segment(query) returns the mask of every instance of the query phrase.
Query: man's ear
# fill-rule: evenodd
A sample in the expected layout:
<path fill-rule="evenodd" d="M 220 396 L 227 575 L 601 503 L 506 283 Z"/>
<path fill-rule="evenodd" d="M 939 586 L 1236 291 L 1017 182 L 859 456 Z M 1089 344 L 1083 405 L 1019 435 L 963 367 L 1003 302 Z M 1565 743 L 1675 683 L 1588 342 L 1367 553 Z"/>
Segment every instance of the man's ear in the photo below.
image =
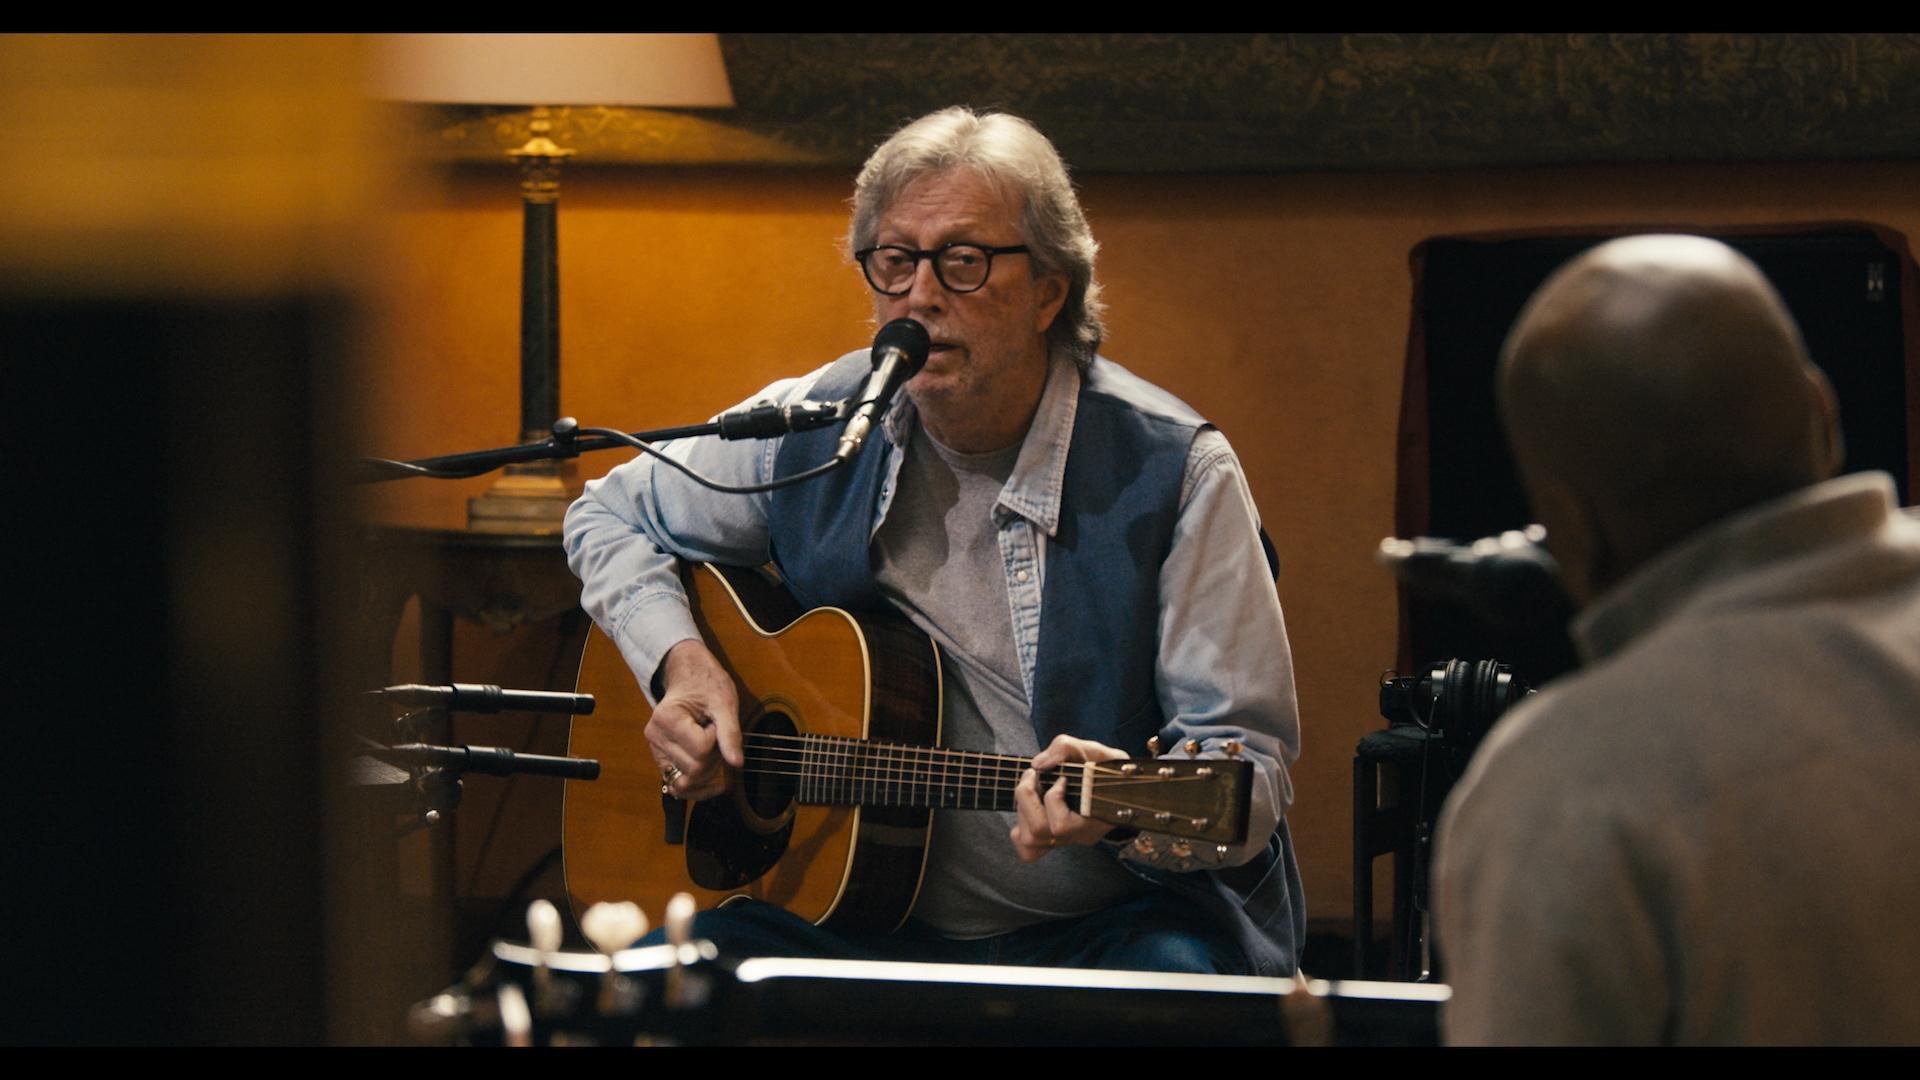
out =
<path fill-rule="evenodd" d="M 1571 488 L 1551 477 L 1532 475 L 1527 477 L 1528 496 L 1536 516 L 1547 529 L 1546 546 L 1560 568 L 1562 583 L 1578 608 L 1585 608 L 1616 580 L 1618 557 L 1615 546 L 1605 532 L 1601 517 L 1592 505 Z"/>
<path fill-rule="evenodd" d="M 1824 447 L 1824 456 L 1816 464 L 1819 480 L 1829 479 L 1838 474 L 1842 468 L 1845 452 L 1844 437 L 1841 429 L 1836 398 L 1828 378 L 1817 368 L 1807 364 L 1805 372 L 1813 388 L 1818 408 L 1813 421 L 1816 426 L 1815 447 Z"/>
<path fill-rule="evenodd" d="M 1059 316 L 1066 300 L 1070 279 L 1066 273 L 1058 271 L 1044 275 L 1035 281 L 1039 302 L 1037 307 L 1036 332 L 1043 334 L 1047 332 Z"/>

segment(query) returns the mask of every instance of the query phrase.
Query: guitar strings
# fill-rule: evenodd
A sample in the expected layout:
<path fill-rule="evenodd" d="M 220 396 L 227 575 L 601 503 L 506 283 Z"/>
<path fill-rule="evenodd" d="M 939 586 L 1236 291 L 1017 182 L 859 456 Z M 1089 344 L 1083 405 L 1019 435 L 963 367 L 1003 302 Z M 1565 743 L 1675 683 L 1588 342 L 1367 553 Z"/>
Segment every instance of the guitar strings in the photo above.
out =
<path fill-rule="evenodd" d="M 760 766 L 750 765 L 740 771 L 749 775 L 791 777 L 831 787 L 886 785 L 916 788 L 961 788 L 1011 792 L 1017 785 L 1017 778 L 1011 776 L 965 775 L 952 772 L 943 777 L 930 773 L 915 774 L 881 769 L 828 770 L 824 768 L 808 768 L 808 762 L 786 762 Z M 1082 782 L 1079 777 L 1068 778 L 1067 794 L 1074 795 L 1081 790 Z M 780 765 L 796 766 L 783 769 Z"/>
<path fill-rule="evenodd" d="M 924 787 L 1013 788 L 1024 778 L 1024 771 L 922 763 L 876 762 L 805 754 L 783 758 L 753 753 L 744 772 L 756 775 L 793 776 L 810 782 L 826 784 L 886 784 Z M 1204 782 L 1208 778 L 1191 775 L 1172 777 L 1114 775 L 1098 779 L 1100 791 Z M 1064 779 L 1070 794 L 1076 794 L 1084 788 L 1085 778 L 1079 770 L 1067 770 L 1063 773 L 1043 773 L 1043 783 Z"/>
<path fill-rule="evenodd" d="M 757 753 L 750 754 L 748 772 L 770 775 L 791 775 L 808 777 L 830 782 L 852 779 L 925 784 L 949 784 L 957 782 L 967 786 L 1013 787 L 1023 778 L 1026 770 L 992 766 L 977 768 L 964 764 L 949 765 L 940 763 L 910 762 L 904 759 L 882 760 L 858 759 L 839 755 L 804 753 L 783 757 Z M 1151 777 L 1141 779 L 1116 774 L 1102 783 L 1116 786 L 1167 783 L 1167 778 Z M 1084 780 L 1082 770 L 1068 770 L 1043 774 L 1048 781 L 1064 778 L 1076 790 Z"/>
<path fill-rule="evenodd" d="M 1029 764 L 1025 758 L 976 752 L 869 742 L 845 737 L 770 733 L 748 734 L 749 768 L 743 770 L 754 775 L 798 778 L 801 798 L 854 799 L 880 804 L 911 803 L 981 807 L 984 794 L 988 809 L 1009 809 L 1016 781 L 1023 778 Z M 1109 788 L 1206 780 L 1195 774 L 1167 778 L 1154 773 L 1124 772 L 1117 767 L 1096 764 L 1094 771 L 1106 777 L 1094 799 L 1105 807 L 1155 815 L 1157 808 L 1116 798 Z M 1064 794 L 1078 803 L 1086 793 L 1086 770 L 1064 767 L 1079 763 L 1064 763 L 1062 772 L 1048 772 L 1048 778 L 1064 774 L 1067 784 Z"/>
<path fill-rule="evenodd" d="M 823 758 L 811 755 L 784 758 L 750 755 L 749 766 L 741 771 L 753 774 L 812 777 L 831 782 L 850 778 L 871 779 L 920 784 L 977 783 L 989 781 L 998 786 L 1016 785 L 1025 773 L 1003 770 L 973 770 L 965 768 L 895 766 L 891 764 Z M 1202 782 L 1210 778 L 1190 775 L 1171 777 L 1118 775 L 1103 780 L 1098 787 L 1103 790 L 1125 787 L 1157 787 L 1169 784 Z M 1071 786 L 1084 779 L 1078 770 L 1067 770 L 1065 775 L 1051 772 L 1042 775 L 1056 779 L 1065 778 Z"/>
<path fill-rule="evenodd" d="M 767 765 L 798 765 L 802 772 L 782 774 L 807 777 L 809 769 L 818 774 L 811 778 L 827 783 L 879 781 L 889 783 L 977 786 L 985 783 L 1000 787 L 1023 778 L 1028 765 L 1025 759 L 932 748 L 891 747 L 886 744 L 826 741 L 816 737 L 769 735 L 748 736 L 750 746 L 758 742 L 756 758 Z M 1104 787 L 1159 785 L 1176 781 L 1191 782 L 1207 778 L 1191 774 L 1174 778 L 1096 766 Z M 1064 774 L 1070 783 L 1083 779 L 1084 770 L 1068 767 L 1046 774 L 1051 778 Z M 765 746 L 772 741 L 801 742 L 799 747 Z"/>
<path fill-rule="evenodd" d="M 739 771 L 756 776 L 793 777 L 817 782 L 826 786 L 869 785 L 877 784 L 914 788 L 978 788 L 997 791 L 1010 791 L 1012 786 L 1007 783 L 1007 777 L 996 777 L 992 783 L 979 782 L 984 778 L 953 774 L 938 776 L 929 773 L 909 774 L 876 770 L 831 772 L 809 771 L 802 762 L 800 768 L 757 767 L 751 766 Z M 1196 777 L 1156 778 L 1133 783 L 1158 785 L 1203 780 L 1197 776 Z M 1133 806 L 1111 795 L 1096 795 L 1094 800 L 1109 802 L 1122 806 Z M 1082 786 L 1068 778 L 1068 794 L 1076 794 Z M 1098 790 L 1105 793 L 1124 782 L 1099 785 Z"/>
<path fill-rule="evenodd" d="M 795 749 L 802 754 L 856 757 L 867 761 L 908 762 L 917 765 L 933 765 L 957 759 L 990 768 L 1022 772 L 1029 767 L 1029 759 L 1014 756 L 944 748 L 917 747 L 852 739 L 843 736 L 791 735 L 767 732 L 749 734 L 745 740 L 750 745 L 778 741 L 803 744 Z M 1117 765 L 1095 762 L 1094 773 L 1123 779 L 1129 776 Z M 1084 762 L 1065 762 L 1061 767 L 1080 766 Z"/>
<path fill-rule="evenodd" d="M 771 768 L 749 768 L 742 771 L 759 776 L 796 777 L 813 783 L 801 785 L 818 795 L 859 796 L 873 805 L 889 805 L 888 796 L 912 796 L 935 797 L 943 805 L 949 797 L 957 804 L 971 794 L 974 809 L 982 808 L 980 796 L 985 793 L 990 804 L 987 809 L 1011 809 L 1013 792 L 1002 776 L 998 783 L 984 784 L 970 782 L 968 778 L 947 777 L 944 781 L 926 777 L 913 777 L 884 773 L 821 775 L 809 772 Z M 1109 795 L 1095 795 L 1092 800 L 1108 810 L 1126 809 L 1148 818 L 1164 808 L 1129 801 Z M 1205 779 L 1189 776 L 1174 778 L 1153 777 L 1139 782 L 1169 783 Z M 1084 785 L 1070 783 L 1065 796 L 1078 801 Z M 1182 824 L 1193 820 L 1190 814 L 1176 815 L 1176 822 Z"/>
<path fill-rule="evenodd" d="M 928 789 L 978 796 L 981 791 L 1008 796 L 1028 767 L 1027 759 L 979 752 L 902 746 L 832 737 L 757 733 L 747 736 L 748 749 L 760 751 L 752 756 L 765 764 L 749 771 L 761 775 L 795 776 L 824 791 L 842 791 L 851 788 L 869 791 L 876 785 L 893 788 Z M 1083 781 L 1082 770 L 1067 769 L 1069 792 L 1078 797 Z M 1119 770 L 1105 770 L 1118 778 Z"/>

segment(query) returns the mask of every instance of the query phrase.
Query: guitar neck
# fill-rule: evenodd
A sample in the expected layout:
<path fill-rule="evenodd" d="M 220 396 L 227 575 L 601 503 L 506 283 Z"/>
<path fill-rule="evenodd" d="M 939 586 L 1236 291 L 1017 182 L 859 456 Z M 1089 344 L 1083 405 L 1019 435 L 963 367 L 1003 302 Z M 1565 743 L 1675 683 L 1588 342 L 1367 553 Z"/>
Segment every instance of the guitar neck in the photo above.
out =
<path fill-rule="evenodd" d="M 757 732 L 746 738 L 746 770 L 762 782 L 774 781 L 783 797 L 808 805 L 1014 810 L 1016 788 L 1029 766 L 1029 759 L 1017 756 L 886 743 L 840 736 Z M 1144 827 L 1184 837 L 1236 844 L 1245 839 L 1251 764 L 1242 760 L 1119 760 L 1068 764 L 1039 776 L 1042 791 L 1064 779 L 1066 806 L 1078 813 L 1116 825 Z"/>
<path fill-rule="evenodd" d="M 790 779 L 796 801 L 810 805 L 895 806 L 953 809 L 1013 810 L 1015 788 L 1031 762 L 1027 758 L 981 752 L 897 745 L 835 736 L 753 734 L 746 739 L 746 769 Z M 1059 776 L 1067 778 L 1066 799 L 1070 808 L 1081 804 L 1084 769 L 1072 768 L 1040 774 L 1042 792 Z"/>

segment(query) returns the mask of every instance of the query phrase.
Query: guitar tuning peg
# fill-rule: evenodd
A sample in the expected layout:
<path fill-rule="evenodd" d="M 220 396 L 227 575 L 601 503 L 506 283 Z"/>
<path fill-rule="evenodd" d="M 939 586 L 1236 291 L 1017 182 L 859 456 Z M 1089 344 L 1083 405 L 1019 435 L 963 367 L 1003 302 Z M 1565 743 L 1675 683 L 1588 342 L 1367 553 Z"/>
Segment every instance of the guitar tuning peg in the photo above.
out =
<path fill-rule="evenodd" d="M 1158 735 L 1150 737 L 1147 741 L 1147 748 L 1149 756 L 1158 756 L 1161 751 L 1161 745 Z"/>
<path fill-rule="evenodd" d="M 584 935 L 600 952 L 610 955 L 628 947 L 646 934 L 649 928 L 647 917 L 637 904 L 629 901 L 618 903 L 595 903 L 581 918 L 581 928 Z"/>
<path fill-rule="evenodd" d="M 1236 740 L 1229 740 L 1223 744 L 1223 751 L 1230 757 L 1237 757 L 1241 752 L 1243 748 L 1241 743 Z"/>
<path fill-rule="evenodd" d="M 509 1047 L 532 1047 L 533 1041 L 532 1012 L 525 995 L 518 984 L 509 981 L 502 983 L 496 992 L 497 1012 L 502 1030 L 502 1041 Z"/>
<path fill-rule="evenodd" d="M 527 910 L 526 917 L 530 940 L 535 949 L 543 953 L 557 952 L 562 944 L 563 931 L 560 917 L 555 906 L 547 899 L 537 899 L 530 904 Z"/>
<path fill-rule="evenodd" d="M 628 901 L 618 903 L 602 902 L 593 904 L 580 919 L 583 935 L 602 953 L 612 956 L 645 935 L 648 929 L 648 920 L 637 904 Z M 616 1017 L 630 1015 L 639 1005 L 637 987 L 613 965 L 601 977 L 595 1008 L 601 1017 Z"/>
<path fill-rule="evenodd" d="M 558 911 L 550 901 L 543 898 L 532 902 L 525 913 L 530 941 L 537 953 L 536 964 L 532 973 L 534 1006 L 544 1015 L 553 1012 L 559 1000 L 557 986 L 548 967 L 548 955 L 558 951 L 562 943 L 562 927 Z M 510 1040 L 509 1045 L 530 1045 L 530 1042 L 514 1042 Z M 523 1000 L 519 1007 L 524 1010 L 528 1007 Z M 530 1029 L 521 1035 L 530 1038 Z M 503 1007 L 510 1005 L 504 998 Z"/>
<path fill-rule="evenodd" d="M 698 975 L 687 970 L 687 965 L 697 960 L 697 954 L 690 948 L 696 904 L 691 894 L 681 892 L 674 895 L 667 904 L 663 921 L 665 936 L 673 948 L 673 962 L 667 971 L 665 983 L 665 998 L 668 1008 L 676 1010 L 695 1006 L 705 997 L 704 982 Z"/>
<path fill-rule="evenodd" d="M 1196 739 L 1187 739 L 1182 747 L 1189 756 L 1197 756 L 1201 751 L 1201 743 Z"/>
<path fill-rule="evenodd" d="M 682 892 L 674 895 L 667 904 L 663 924 L 668 941 L 679 950 L 691 941 L 696 904 L 691 894 Z"/>

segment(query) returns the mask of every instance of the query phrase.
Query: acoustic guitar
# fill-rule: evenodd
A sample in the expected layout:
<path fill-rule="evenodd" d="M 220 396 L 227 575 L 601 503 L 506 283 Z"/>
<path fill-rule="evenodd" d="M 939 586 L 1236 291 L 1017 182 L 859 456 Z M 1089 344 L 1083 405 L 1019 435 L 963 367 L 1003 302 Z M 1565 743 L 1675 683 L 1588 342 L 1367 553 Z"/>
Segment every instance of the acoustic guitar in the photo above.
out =
<path fill-rule="evenodd" d="M 802 612 L 785 590 L 755 570 L 692 564 L 681 568 L 691 609 L 708 645 L 737 682 L 745 761 L 723 794 L 694 804 L 662 794 L 661 776 L 643 734 L 651 709 L 615 644 L 596 628 L 590 635 L 580 667 L 577 691 L 596 695 L 596 712 L 573 719 L 568 753 L 601 761 L 600 779 L 565 784 L 562 855 L 567 891 L 576 916 L 596 902 L 631 900 L 656 913 L 675 892 L 690 892 L 703 910 L 742 896 L 775 903 L 815 923 L 838 930 L 893 930 L 905 921 L 920 886 L 933 810 L 1010 810 L 1029 758 L 940 748 L 941 666 L 936 644 L 905 621 L 825 608 Z M 1251 764 L 1236 759 L 1146 759 L 1064 765 L 1067 804 L 1087 818 L 1211 843 L 1237 844 L 1246 838 Z"/>

